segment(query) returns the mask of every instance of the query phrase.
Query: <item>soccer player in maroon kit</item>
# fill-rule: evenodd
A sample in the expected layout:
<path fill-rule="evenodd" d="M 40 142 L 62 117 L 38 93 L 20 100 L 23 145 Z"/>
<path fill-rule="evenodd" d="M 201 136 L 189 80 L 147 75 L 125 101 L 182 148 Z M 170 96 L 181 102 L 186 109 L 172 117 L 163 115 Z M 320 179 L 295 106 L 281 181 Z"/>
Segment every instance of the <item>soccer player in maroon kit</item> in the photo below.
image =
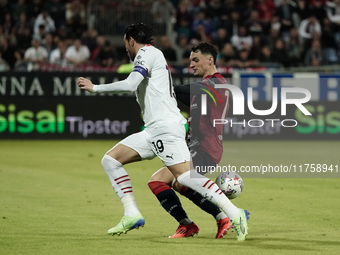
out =
<path fill-rule="evenodd" d="M 203 81 L 181 86 L 174 86 L 177 99 L 190 106 L 189 129 L 187 138 L 188 146 L 190 150 L 193 164 L 197 172 L 204 175 L 210 167 L 213 167 L 220 162 L 223 151 L 223 125 L 213 126 L 213 119 L 225 119 L 228 111 L 229 99 L 229 90 L 221 88 L 215 88 L 215 84 L 228 84 L 221 74 L 217 72 L 215 64 L 217 53 L 214 47 L 207 43 L 201 43 L 192 48 L 190 59 L 190 66 L 193 70 L 195 76 L 203 77 Z M 225 213 L 221 211 L 219 207 L 213 204 L 198 193 L 191 189 L 180 185 L 173 177 L 167 168 L 163 167 L 152 176 L 148 184 L 151 190 L 156 196 L 165 210 L 177 220 L 180 224 L 172 238 L 188 237 L 198 233 L 199 229 L 197 225 L 190 220 L 183 208 L 177 195 L 170 187 L 187 197 L 203 210 L 212 215 L 217 221 L 218 230 L 216 238 L 222 238 L 231 227 L 231 222 Z M 207 94 L 206 90 L 216 97 L 216 101 L 207 95 L 207 114 L 201 114 L 201 94 Z"/>

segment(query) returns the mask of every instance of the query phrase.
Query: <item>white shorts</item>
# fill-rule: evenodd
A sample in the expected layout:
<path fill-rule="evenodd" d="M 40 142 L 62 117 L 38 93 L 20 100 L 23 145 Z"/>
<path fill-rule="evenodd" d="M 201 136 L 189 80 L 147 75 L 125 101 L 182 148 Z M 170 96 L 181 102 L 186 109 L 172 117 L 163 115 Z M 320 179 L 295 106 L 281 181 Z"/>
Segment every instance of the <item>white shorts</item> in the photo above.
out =
<path fill-rule="evenodd" d="M 151 159 L 156 156 L 161 159 L 165 166 L 169 166 L 185 162 L 190 160 L 190 154 L 189 150 L 185 141 L 185 128 L 183 124 L 173 123 L 163 123 L 155 127 L 147 128 L 140 132 L 131 135 L 127 137 L 120 142 L 119 143 L 129 147 L 136 151 L 140 155 L 142 159 Z"/>

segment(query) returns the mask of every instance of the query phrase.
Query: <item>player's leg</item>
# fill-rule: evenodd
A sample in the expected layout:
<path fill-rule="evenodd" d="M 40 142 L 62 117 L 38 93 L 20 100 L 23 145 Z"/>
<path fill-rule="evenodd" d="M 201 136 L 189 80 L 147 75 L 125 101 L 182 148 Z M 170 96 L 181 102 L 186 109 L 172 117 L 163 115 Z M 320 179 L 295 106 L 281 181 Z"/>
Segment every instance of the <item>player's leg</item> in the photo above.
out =
<path fill-rule="evenodd" d="M 231 220 L 235 229 L 238 234 L 238 240 L 243 241 L 247 233 L 247 222 L 245 210 L 240 209 L 233 205 L 230 201 L 218 187 L 214 182 L 204 176 L 198 174 L 195 170 L 191 170 L 190 161 L 190 153 L 188 149 L 184 138 L 185 136 L 185 132 L 184 127 L 173 123 L 156 128 L 158 129 L 150 130 L 148 140 L 150 146 L 157 155 L 170 170 L 181 185 L 188 187 L 199 193 L 204 197 L 222 209 Z"/>
<path fill-rule="evenodd" d="M 163 208 L 173 217 L 178 221 L 180 225 L 172 237 L 186 237 L 191 235 L 199 230 L 197 226 L 190 220 L 182 206 L 176 193 L 170 187 L 172 184 L 174 178 L 171 172 L 165 167 L 163 167 L 152 176 L 148 184 L 151 190 L 156 196 Z M 212 215 L 216 219 L 218 228 L 216 238 L 223 238 L 224 236 L 231 227 L 231 223 L 228 217 L 214 204 L 202 197 L 199 193 L 181 185 L 175 180 L 173 187 L 175 190 L 188 198 L 203 210 Z"/>
<path fill-rule="evenodd" d="M 178 192 L 186 197 L 192 201 L 203 210 L 210 214 L 218 221 L 228 217 L 220 210 L 220 208 L 213 204 L 209 201 L 204 198 L 197 192 L 189 188 L 185 187 L 181 185 L 176 181 L 173 188 Z M 207 173 L 207 169 L 209 169 L 209 166 L 216 166 L 215 162 L 211 158 L 208 154 L 201 150 L 197 149 L 195 150 L 190 150 L 193 165 L 195 169 L 199 174 L 203 175 Z"/>
<path fill-rule="evenodd" d="M 129 176 L 123 167 L 123 165 L 133 162 L 139 161 L 145 158 L 150 158 L 155 156 L 149 148 L 144 136 L 142 132 L 127 137 L 105 154 L 102 160 L 102 165 L 109 178 L 113 188 L 123 204 L 124 210 L 124 216 L 119 224 L 115 227 L 109 230 L 107 234 L 118 234 L 125 233 L 130 230 L 144 225 L 145 222 L 136 204 L 132 189 L 131 181 Z"/>
<path fill-rule="evenodd" d="M 225 196 L 215 183 L 206 177 L 198 173 L 194 170 L 190 170 L 190 162 L 184 162 L 179 164 L 168 166 L 169 170 L 173 173 L 176 178 L 178 183 L 195 191 L 201 194 L 206 199 L 211 200 L 211 202 L 217 205 L 221 208 L 225 207 L 227 215 L 232 219 L 236 217 L 238 213 L 237 207 L 232 204 Z"/>
<path fill-rule="evenodd" d="M 123 165 L 131 162 L 140 161 L 141 159 L 138 153 L 129 147 L 122 144 L 119 144 L 106 153 L 102 159 L 102 165 L 109 178 L 110 181 L 116 193 L 122 201 L 124 208 L 124 216 L 135 216 L 140 213 L 135 203 L 135 200 L 133 195 L 131 181 L 128 174 L 123 167 Z"/>
<path fill-rule="evenodd" d="M 153 174 L 148 183 L 150 189 L 158 199 L 164 209 L 181 224 L 184 225 L 191 224 L 191 221 L 182 207 L 181 203 L 178 197 L 175 192 L 171 188 L 171 184 L 174 178 L 171 172 L 165 167 L 163 167 Z"/>
<path fill-rule="evenodd" d="M 188 217 L 182 206 L 182 205 L 177 195 L 174 191 L 170 186 L 174 178 L 173 174 L 165 167 L 163 167 L 153 174 L 151 178 L 148 183 L 148 185 L 151 190 L 155 195 L 159 201 L 162 207 L 173 217 L 179 222 L 179 226 L 176 231 L 177 232 L 173 235 L 169 238 L 175 238 L 186 237 L 191 236 L 198 233 L 199 229 Z"/>
<path fill-rule="evenodd" d="M 230 220 L 225 213 L 221 211 L 219 207 L 203 197 L 202 195 L 195 191 L 190 188 L 183 186 L 176 181 L 173 184 L 173 189 L 180 193 L 182 195 L 186 197 L 203 210 L 211 215 L 215 218 L 217 226 L 217 231 L 216 238 L 223 238 L 227 233 L 230 228 L 232 228 L 232 225 Z"/>
<path fill-rule="evenodd" d="M 173 173 L 179 183 L 184 186 L 188 187 L 195 191 L 199 193 L 205 198 L 222 209 L 226 214 L 232 222 L 233 226 L 237 233 L 238 240 L 241 241 L 245 240 L 245 236 L 248 234 L 247 227 L 247 211 L 237 208 L 224 194 L 213 181 L 199 174 L 194 170 L 190 170 L 190 162 L 184 162 L 176 165 L 168 166 L 169 170 Z"/>
<path fill-rule="evenodd" d="M 204 211 L 208 213 L 214 217 L 216 221 L 218 230 L 217 231 L 216 238 L 223 238 L 229 229 L 232 228 L 232 224 L 226 214 L 220 210 L 220 208 L 204 198 L 201 194 L 191 189 L 181 185 L 176 181 L 173 184 L 173 188 L 182 195 L 186 197 L 199 207 Z M 190 150 L 193 166 L 199 166 L 194 168 L 199 174 L 203 175 L 207 173 L 207 169 L 211 166 L 215 167 L 216 163 L 212 159 L 210 155 L 202 150 L 195 148 L 194 150 Z"/>

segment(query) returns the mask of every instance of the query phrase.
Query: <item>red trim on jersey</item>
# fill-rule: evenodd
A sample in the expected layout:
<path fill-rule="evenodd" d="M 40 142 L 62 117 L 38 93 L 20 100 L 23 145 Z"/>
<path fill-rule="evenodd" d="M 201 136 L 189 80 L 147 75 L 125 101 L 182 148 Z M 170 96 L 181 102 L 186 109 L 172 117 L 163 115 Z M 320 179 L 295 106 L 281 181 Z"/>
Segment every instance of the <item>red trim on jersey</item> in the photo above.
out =
<path fill-rule="evenodd" d="M 226 80 L 224 78 L 221 74 L 217 72 L 217 73 L 212 74 L 214 75 L 209 75 L 203 78 L 203 80 L 207 79 L 211 79 L 213 77 L 217 78 L 221 83 L 222 84 L 226 84 Z"/>
<path fill-rule="evenodd" d="M 130 189 L 128 188 L 132 189 L 132 187 L 124 187 L 126 188 L 122 188 L 121 190 L 128 189 Z"/>

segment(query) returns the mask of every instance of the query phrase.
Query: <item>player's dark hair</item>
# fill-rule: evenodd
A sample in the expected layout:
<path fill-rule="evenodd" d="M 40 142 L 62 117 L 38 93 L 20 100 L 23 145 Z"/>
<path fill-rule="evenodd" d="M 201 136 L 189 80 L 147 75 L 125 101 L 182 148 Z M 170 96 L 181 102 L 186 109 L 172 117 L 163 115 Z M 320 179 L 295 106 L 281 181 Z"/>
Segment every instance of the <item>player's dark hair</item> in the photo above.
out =
<path fill-rule="evenodd" d="M 125 37 L 129 42 L 130 38 L 133 38 L 137 43 L 144 44 L 152 44 L 153 42 L 153 29 L 149 27 L 143 23 L 136 23 L 138 24 L 133 24 L 129 26 L 125 29 Z"/>
<path fill-rule="evenodd" d="M 214 61 L 214 65 L 216 63 L 217 53 L 217 52 L 216 48 L 212 45 L 206 42 L 201 43 L 197 44 L 199 45 L 193 46 L 191 50 L 196 53 L 201 52 L 203 54 L 208 54 L 212 56 L 213 56 Z"/>

